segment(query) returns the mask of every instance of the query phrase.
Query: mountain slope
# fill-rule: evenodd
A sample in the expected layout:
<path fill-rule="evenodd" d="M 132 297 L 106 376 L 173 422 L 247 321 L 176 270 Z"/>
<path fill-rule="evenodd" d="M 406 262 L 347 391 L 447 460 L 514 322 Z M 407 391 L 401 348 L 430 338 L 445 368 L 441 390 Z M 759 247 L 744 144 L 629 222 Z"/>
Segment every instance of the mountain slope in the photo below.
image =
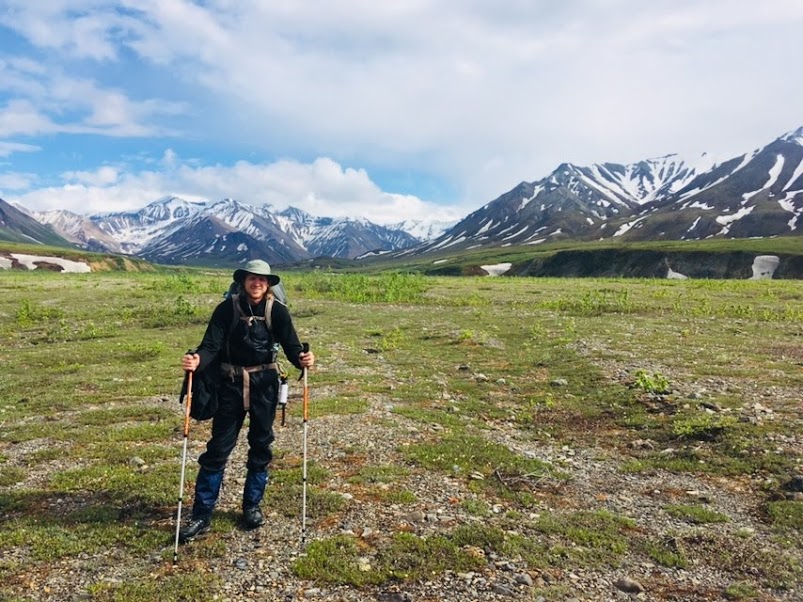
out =
<path fill-rule="evenodd" d="M 647 207 L 635 218 L 642 221 L 627 230 L 626 240 L 650 240 L 659 238 L 682 239 L 700 239 L 712 237 L 742 238 L 775 236 L 803 233 L 801 218 L 803 207 L 803 127 L 797 136 L 792 133 L 778 139 L 765 147 L 732 160 L 718 169 L 698 177 L 677 193 Z"/>
<path fill-rule="evenodd" d="M 31 215 L 41 223 L 49 226 L 61 236 L 72 243 L 91 251 L 118 253 L 123 253 L 124 251 L 120 243 L 104 231 L 94 222 L 90 219 L 66 210 L 53 210 L 44 212 L 35 212 Z"/>
<path fill-rule="evenodd" d="M 156 263 L 220 266 L 229 266 L 243 263 L 251 259 L 264 259 L 271 263 L 278 264 L 297 260 L 297 253 L 290 250 L 283 244 L 272 239 L 261 239 L 239 230 L 214 215 L 205 214 L 197 216 L 173 230 L 166 236 L 153 240 L 137 254 L 142 257 Z"/>
<path fill-rule="evenodd" d="M 71 243 L 57 234 L 50 228 L 0 198 L 0 240 L 15 242 L 34 243 L 46 245 L 72 247 Z"/>
<path fill-rule="evenodd" d="M 744 238 L 803 234 L 803 128 L 799 128 L 750 153 L 720 163 L 705 154 L 690 163 L 673 154 L 628 165 L 607 163 L 581 167 L 566 163 L 562 164 L 546 178 L 532 182 L 523 182 L 465 218 L 440 237 L 404 254 L 418 254 L 471 249 L 483 246 L 525 245 L 560 239 L 591 240 L 621 236 L 622 240 L 689 239 L 697 240 L 712 237 Z"/>

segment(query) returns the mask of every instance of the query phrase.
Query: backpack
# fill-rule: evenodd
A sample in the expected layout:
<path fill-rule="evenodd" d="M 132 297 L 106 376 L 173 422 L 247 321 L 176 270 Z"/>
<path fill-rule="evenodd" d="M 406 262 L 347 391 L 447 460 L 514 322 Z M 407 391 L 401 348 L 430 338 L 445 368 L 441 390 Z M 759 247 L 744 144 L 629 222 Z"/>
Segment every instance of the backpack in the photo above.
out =
<path fill-rule="evenodd" d="M 211 419 L 217 411 L 218 403 L 218 388 L 220 381 L 220 374 L 219 361 L 217 357 L 204 371 L 193 373 L 192 390 L 192 400 L 190 410 L 190 415 L 193 419 L 201 421 Z M 185 404 L 189 379 L 189 373 L 185 372 L 179 399 L 180 404 Z M 195 354 L 197 349 L 191 349 L 186 353 Z"/>
<path fill-rule="evenodd" d="M 192 390 L 192 404 L 190 410 L 190 415 L 193 419 L 201 421 L 210 419 L 215 415 L 218 405 L 218 389 L 220 381 L 220 360 L 218 356 L 204 371 L 194 374 Z M 233 317 L 226 336 L 228 346 L 228 335 L 233 331 L 239 320 L 248 318 L 243 312 L 239 304 L 240 284 L 233 282 L 226 293 L 224 293 L 224 298 L 231 299 L 233 306 Z M 266 302 L 264 319 L 270 332 L 272 327 L 271 314 L 274 300 L 278 299 L 281 303 L 286 304 L 286 293 L 280 283 L 270 289 L 271 293 Z M 180 404 L 185 403 L 189 378 L 189 374 L 185 373 L 179 400 Z M 196 353 L 198 349 L 191 349 L 186 353 Z"/>

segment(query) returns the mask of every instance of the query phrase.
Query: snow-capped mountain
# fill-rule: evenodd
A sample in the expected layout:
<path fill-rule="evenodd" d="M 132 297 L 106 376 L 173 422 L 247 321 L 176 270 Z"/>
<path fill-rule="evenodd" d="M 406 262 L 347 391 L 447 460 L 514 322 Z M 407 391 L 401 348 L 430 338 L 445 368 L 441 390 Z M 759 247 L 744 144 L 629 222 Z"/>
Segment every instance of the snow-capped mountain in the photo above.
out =
<path fill-rule="evenodd" d="M 523 182 L 468 216 L 443 235 L 406 253 L 418 254 L 437 251 L 467 249 L 490 245 L 537 244 L 556 239 L 593 239 L 619 237 L 630 240 L 677 239 L 699 239 L 717 236 L 737 238 L 803 234 L 803 128 L 799 128 L 750 153 L 722 162 L 705 155 L 688 162 L 674 154 L 627 165 L 607 163 L 583 167 L 563 163 L 546 178 L 532 182 Z"/>
<path fill-rule="evenodd" d="M 345 257 L 354 258 L 371 251 L 386 249 L 399 249 L 411 247 L 420 242 L 408 233 L 401 230 L 394 230 L 383 226 L 379 226 L 363 219 L 355 219 L 346 218 L 331 220 L 327 223 L 318 224 L 317 234 L 314 239 L 309 242 L 308 249 L 314 256 Z"/>
<path fill-rule="evenodd" d="M 154 240 L 165 237 L 180 227 L 182 223 L 202 210 L 202 204 L 192 203 L 175 196 L 167 196 L 157 200 L 136 212 L 114 212 L 98 214 L 89 216 L 90 220 L 95 223 L 100 230 L 117 242 L 125 253 L 136 254 Z"/>
<path fill-rule="evenodd" d="M 105 232 L 94 222 L 90 219 L 66 210 L 55 210 L 42 212 L 32 212 L 32 217 L 41 223 L 50 226 L 53 230 L 72 243 L 93 251 L 105 251 L 117 253 L 125 253 L 123 244 Z"/>
<path fill-rule="evenodd" d="M 418 244 L 420 240 L 399 229 L 377 225 L 363 219 L 339 219 L 315 217 L 293 207 L 275 213 L 270 206 L 253 206 L 228 198 L 213 202 L 195 203 L 168 195 L 137 211 L 106 213 L 84 217 L 64 211 L 54 211 L 37 214 L 38 219 L 77 244 L 99 250 L 128 253 L 159 263 L 190 263 L 202 265 L 230 265 L 256 258 L 262 258 L 277 264 L 292 262 L 321 255 L 343 258 L 352 258 L 370 251 L 390 251 Z"/>
<path fill-rule="evenodd" d="M 338 219 L 312 216 L 292 206 L 276 213 L 270 206 L 255 207 L 230 199 L 196 204 L 176 197 L 164 197 L 135 212 L 106 213 L 85 218 L 64 212 L 37 213 L 36 218 L 70 241 L 98 250 L 123 251 L 162 263 L 193 263 L 201 265 L 229 265 L 256 257 L 280 264 L 321 256 L 352 258 L 385 254 L 402 255 L 457 251 L 483 246 L 534 245 L 550 240 L 594 240 L 612 238 L 627 240 L 696 240 L 713 237 L 734 238 L 765 237 L 803 234 L 803 126 L 750 153 L 721 161 L 704 154 L 691 161 L 672 154 L 631 164 L 603 163 L 585 167 L 564 163 L 543 179 L 523 182 L 453 225 L 409 221 L 382 227 L 359 218 Z M 35 238 L 32 233 L 38 231 L 40 241 L 52 231 L 20 226 L 29 216 L 4 202 L 7 226 L 0 222 L 0 239 Z"/>
<path fill-rule="evenodd" d="M 660 238 L 692 240 L 715 237 L 740 238 L 803 234 L 803 127 L 779 138 L 766 146 L 730 160 L 696 177 L 675 193 L 658 199 L 644 206 L 640 212 L 619 225 L 613 235 L 635 240 Z"/>

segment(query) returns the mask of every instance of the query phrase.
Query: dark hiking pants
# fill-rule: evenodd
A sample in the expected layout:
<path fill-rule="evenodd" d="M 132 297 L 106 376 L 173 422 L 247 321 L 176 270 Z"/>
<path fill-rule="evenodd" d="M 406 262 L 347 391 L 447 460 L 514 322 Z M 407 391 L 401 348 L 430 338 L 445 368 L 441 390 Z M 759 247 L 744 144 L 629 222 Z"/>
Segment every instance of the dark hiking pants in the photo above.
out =
<path fill-rule="evenodd" d="M 247 437 L 249 446 L 247 465 L 248 472 L 243 494 L 243 508 L 257 506 L 262 499 L 267 479 L 267 470 L 272 458 L 271 445 L 275 438 L 273 428 L 277 404 L 278 382 L 277 373 L 271 369 L 251 375 L 250 409 L 246 412 L 243 402 L 242 381 L 236 378 L 234 382 L 224 376 L 219 395 L 219 406 L 212 422 L 212 436 L 198 461 L 201 466 L 196 483 L 196 495 L 193 514 L 210 514 L 217 500 L 223 473 L 228 459 L 236 444 L 246 416 L 250 416 Z"/>

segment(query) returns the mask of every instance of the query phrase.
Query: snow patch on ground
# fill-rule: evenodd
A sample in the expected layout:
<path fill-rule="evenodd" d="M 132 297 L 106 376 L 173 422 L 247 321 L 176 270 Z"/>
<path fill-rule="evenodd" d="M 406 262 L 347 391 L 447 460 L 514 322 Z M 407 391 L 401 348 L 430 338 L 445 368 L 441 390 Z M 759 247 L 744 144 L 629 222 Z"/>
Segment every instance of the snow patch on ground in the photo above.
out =
<path fill-rule="evenodd" d="M 780 262 L 780 258 L 778 256 L 766 255 L 755 257 L 752 267 L 753 274 L 750 280 L 759 280 L 772 279 L 775 272 Z"/>
<path fill-rule="evenodd" d="M 30 270 L 38 269 L 37 262 L 44 262 L 61 266 L 62 272 L 79 273 L 87 273 L 91 272 L 91 268 L 87 263 L 69 260 L 60 257 L 44 256 L 39 256 L 15 253 L 10 253 L 11 259 L 4 257 L 0 257 L 0 269 L 11 269 L 15 260 Z"/>
<path fill-rule="evenodd" d="M 490 265 L 485 265 L 479 266 L 488 273 L 489 276 L 499 276 L 505 273 L 512 267 L 512 263 L 502 263 L 498 264 Z"/>

